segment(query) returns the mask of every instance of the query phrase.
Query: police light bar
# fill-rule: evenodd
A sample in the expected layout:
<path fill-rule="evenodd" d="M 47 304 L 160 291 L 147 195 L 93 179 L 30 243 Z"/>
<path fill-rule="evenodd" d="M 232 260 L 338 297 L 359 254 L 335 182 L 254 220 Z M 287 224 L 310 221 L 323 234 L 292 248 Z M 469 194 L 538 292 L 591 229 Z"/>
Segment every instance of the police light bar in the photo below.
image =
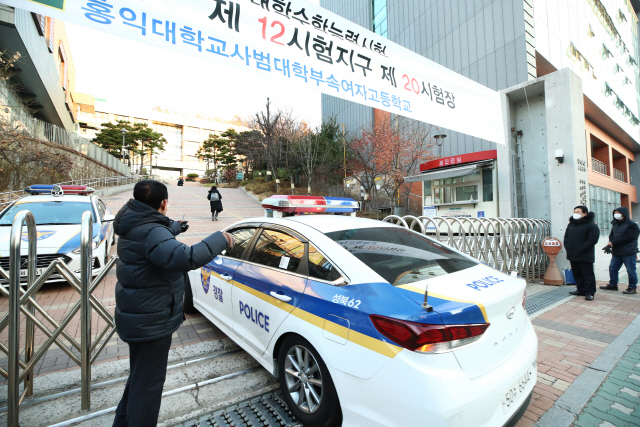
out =
<path fill-rule="evenodd" d="M 85 186 L 63 185 L 58 185 L 53 184 L 49 185 L 32 185 L 24 189 L 24 191 L 32 195 L 48 195 L 61 196 L 64 194 L 68 194 L 87 195 L 91 194 L 95 191 L 93 188 Z"/>
<path fill-rule="evenodd" d="M 312 196 L 311 196 L 275 195 L 262 201 L 262 208 L 275 211 L 290 213 L 353 213 L 359 211 L 359 206 L 358 202 L 350 198 Z"/>

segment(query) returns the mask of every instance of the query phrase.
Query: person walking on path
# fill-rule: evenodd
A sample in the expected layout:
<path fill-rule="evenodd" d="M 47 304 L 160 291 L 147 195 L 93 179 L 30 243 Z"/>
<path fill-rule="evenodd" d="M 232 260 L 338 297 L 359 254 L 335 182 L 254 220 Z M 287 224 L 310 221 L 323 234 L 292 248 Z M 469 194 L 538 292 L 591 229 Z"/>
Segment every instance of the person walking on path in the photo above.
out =
<path fill-rule="evenodd" d="M 573 214 L 569 221 L 564 237 L 564 244 L 567 255 L 576 284 L 576 290 L 571 292 L 570 295 L 585 296 L 586 301 L 593 301 L 596 290 L 596 281 L 594 272 L 595 252 L 595 247 L 599 238 L 599 231 L 598 227 L 594 222 L 594 212 L 589 212 L 587 207 L 583 206 L 576 206 Z"/>
<path fill-rule="evenodd" d="M 638 251 L 638 238 L 640 234 L 640 229 L 637 224 L 629 219 L 629 213 L 627 208 L 623 207 L 619 207 L 613 213 L 614 219 L 610 222 L 613 226 L 609 238 L 608 246 L 610 246 L 612 257 L 609 268 L 610 280 L 608 285 L 599 287 L 602 289 L 618 291 L 619 271 L 623 263 L 627 271 L 629 282 L 628 288 L 622 294 L 637 294 L 637 285 L 636 258 Z"/>
<path fill-rule="evenodd" d="M 163 387 L 166 377 L 168 357 L 172 335 L 184 321 L 183 304 L 185 285 L 189 286 L 187 272 L 198 268 L 210 262 L 223 251 L 233 247 L 233 238 L 229 233 L 218 232 L 211 234 L 199 243 L 189 246 L 177 241 L 175 236 L 187 230 L 187 224 L 180 221 L 173 221 L 166 216 L 168 208 L 168 192 L 165 184 L 152 180 L 142 180 L 135 185 L 132 198 L 121 208 L 114 221 L 114 230 L 119 237 L 117 247 L 117 270 L 115 321 L 119 337 L 129 345 L 130 361 L 130 372 L 122 398 L 117 407 L 113 427 L 149 427 L 156 426 L 160 408 Z"/>
<path fill-rule="evenodd" d="M 212 221 L 217 221 L 218 214 L 223 211 L 223 208 L 221 200 L 222 198 L 220 193 L 217 189 L 215 185 L 209 189 L 207 198 L 210 202 L 210 206 L 212 215 Z"/>

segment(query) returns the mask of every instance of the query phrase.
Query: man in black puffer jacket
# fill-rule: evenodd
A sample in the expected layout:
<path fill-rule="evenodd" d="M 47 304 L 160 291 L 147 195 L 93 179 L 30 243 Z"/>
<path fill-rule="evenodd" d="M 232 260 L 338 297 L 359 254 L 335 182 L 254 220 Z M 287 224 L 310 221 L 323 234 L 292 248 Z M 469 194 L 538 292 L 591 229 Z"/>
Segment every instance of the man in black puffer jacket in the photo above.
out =
<path fill-rule="evenodd" d="M 614 219 L 610 222 L 613 226 L 609 238 L 608 246 L 611 246 L 611 250 L 612 258 L 609 269 L 610 275 L 610 280 L 608 286 L 602 286 L 601 289 L 618 291 L 619 270 L 624 263 L 627 270 L 629 280 L 629 284 L 627 290 L 623 291 L 623 294 L 636 294 L 637 283 L 636 260 L 638 249 L 638 239 L 640 232 L 638 225 L 629 219 L 629 213 L 627 208 L 623 207 L 619 207 L 613 213 Z"/>
<path fill-rule="evenodd" d="M 158 181 L 144 180 L 135 185 L 132 199 L 115 215 L 114 230 L 119 237 L 117 248 L 118 249 L 115 320 L 119 337 L 130 345 L 130 374 L 121 400 L 117 408 L 113 426 L 143 427 L 156 425 L 160 407 L 162 390 L 165 379 L 171 336 L 183 322 L 183 297 L 185 289 L 185 278 L 188 271 L 196 269 L 210 262 L 223 251 L 233 246 L 233 238 L 227 233 L 215 232 L 201 242 L 190 247 L 176 240 L 175 236 L 187 229 L 186 223 L 170 220 L 166 215 L 168 207 L 168 188 Z"/>
<path fill-rule="evenodd" d="M 567 254 L 567 258 L 570 262 L 572 271 L 577 287 L 576 291 L 570 292 L 570 294 L 584 296 L 587 301 L 593 300 L 596 289 L 596 281 L 594 272 L 595 252 L 595 247 L 599 238 L 599 231 L 598 227 L 594 222 L 594 213 L 588 211 L 587 207 L 583 206 L 575 206 L 573 216 L 569 219 L 570 223 L 567 227 L 564 238 L 564 244 Z"/>

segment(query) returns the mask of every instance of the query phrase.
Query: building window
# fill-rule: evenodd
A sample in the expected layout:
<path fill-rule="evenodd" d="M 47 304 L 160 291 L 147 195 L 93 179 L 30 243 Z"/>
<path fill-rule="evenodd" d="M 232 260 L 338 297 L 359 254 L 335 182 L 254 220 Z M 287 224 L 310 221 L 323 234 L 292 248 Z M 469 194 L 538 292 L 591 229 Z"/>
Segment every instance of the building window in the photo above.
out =
<path fill-rule="evenodd" d="M 599 228 L 601 235 L 608 235 L 611 230 L 611 226 L 610 222 L 612 218 L 612 211 L 621 205 L 621 194 L 617 192 L 593 185 L 589 185 L 590 195 L 590 210 L 594 212 L 595 216 L 595 221 Z"/>
<path fill-rule="evenodd" d="M 615 75 L 616 74 L 623 71 L 621 67 L 620 68 L 619 64 L 616 64 L 613 71 Z"/>
<path fill-rule="evenodd" d="M 479 172 L 471 175 L 432 181 L 434 186 L 433 191 L 434 205 L 453 203 L 463 203 L 471 200 L 478 201 L 478 184 L 482 178 Z"/>
<path fill-rule="evenodd" d="M 372 0 L 373 14 L 373 29 L 375 33 L 382 36 L 386 38 L 387 36 L 387 0 Z"/>
<path fill-rule="evenodd" d="M 47 44 L 48 48 L 51 53 L 54 53 L 55 29 L 55 19 L 51 18 L 47 18 L 48 24 L 48 33 Z"/>
<path fill-rule="evenodd" d="M 67 89 L 68 75 L 68 71 L 65 52 L 64 49 L 64 45 L 60 44 L 58 57 L 59 63 L 59 74 L 61 81 L 62 88 L 66 91 Z"/>
<path fill-rule="evenodd" d="M 493 169 L 489 168 L 485 168 L 482 170 L 483 202 L 493 202 Z"/>
<path fill-rule="evenodd" d="M 602 46 L 601 52 L 603 60 L 605 60 L 605 62 L 608 58 L 613 57 L 612 53 L 611 52 L 606 46 L 604 43 Z"/>
<path fill-rule="evenodd" d="M 634 67 L 637 67 L 637 63 L 635 59 L 630 55 L 629 56 L 627 60 L 627 64 Z"/>
<path fill-rule="evenodd" d="M 619 9 L 618 11 L 617 18 L 619 23 L 622 23 L 623 21 L 627 22 L 627 19 L 625 14 Z"/>
<path fill-rule="evenodd" d="M 592 38 L 595 37 L 595 33 L 593 31 L 591 24 L 589 24 L 588 29 L 588 36 Z"/>
<path fill-rule="evenodd" d="M 631 82 L 628 78 L 628 77 L 625 76 L 624 80 L 623 81 L 623 86 L 625 86 L 629 84 L 631 84 Z"/>

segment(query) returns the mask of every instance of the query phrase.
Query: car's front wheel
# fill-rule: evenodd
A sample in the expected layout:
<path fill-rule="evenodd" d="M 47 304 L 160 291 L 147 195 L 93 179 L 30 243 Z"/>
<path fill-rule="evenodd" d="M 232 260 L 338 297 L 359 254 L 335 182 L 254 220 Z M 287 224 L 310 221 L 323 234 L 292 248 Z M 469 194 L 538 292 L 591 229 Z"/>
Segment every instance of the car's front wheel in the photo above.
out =
<path fill-rule="evenodd" d="M 280 387 L 285 401 L 296 418 L 304 425 L 308 427 L 329 427 L 342 425 L 342 414 L 337 393 L 326 365 L 314 347 L 306 340 L 299 336 L 293 335 L 285 339 L 281 346 L 278 357 L 278 369 L 280 380 Z"/>

